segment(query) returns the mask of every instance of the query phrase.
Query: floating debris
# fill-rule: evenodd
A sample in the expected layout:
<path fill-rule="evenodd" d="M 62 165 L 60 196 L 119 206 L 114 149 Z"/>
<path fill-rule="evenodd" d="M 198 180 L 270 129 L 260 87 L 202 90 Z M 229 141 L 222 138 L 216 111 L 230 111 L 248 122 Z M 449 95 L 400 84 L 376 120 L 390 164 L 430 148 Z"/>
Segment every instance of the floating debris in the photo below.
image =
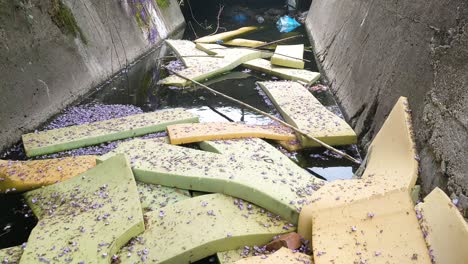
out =
<path fill-rule="evenodd" d="M 248 27 L 242 27 L 236 30 L 230 31 L 225 32 L 209 36 L 206 36 L 195 40 L 196 43 L 217 43 L 221 41 L 223 42 L 241 35 L 249 33 L 258 29 L 259 28 L 254 26 L 250 26 Z"/>
<path fill-rule="evenodd" d="M 304 69 L 304 61 L 303 59 L 304 47 L 303 43 L 298 45 L 279 45 L 277 46 L 274 54 L 271 58 L 271 64 L 274 65 L 292 68 L 300 69 Z"/>
<path fill-rule="evenodd" d="M 311 256 L 301 253 L 296 252 L 290 249 L 284 247 L 272 254 L 245 258 L 234 262 L 236 264 L 255 264 L 259 263 L 272 264 L 279 264 L 283 263 L 292 264 L 313 264 Z"/>
<path fill-rule="evenodd" d="M 137 187 L 140 199 L 142 210 L 145 212 L 158 210 L 164 207 L 178 202 L 187 199 L 191 198 L 190 191 L 164 186 L 139 182 L 137 182 Z"/>
<path fill-rule="evenodd" d="M 2 249 L 0 249 L 0 263 L 5 264 L 19 264 L 19 262 L 23 252 L 23 248 L 20 244 L 20 246 L 11 247 Z"/>
<path fill-rule="evenodd" d="M 260 71 L 269 74 L 277 76 L 286 80 L 301 81 L 307 84 L 311 84 L 314 83 L 320 79 L 320 73 L 307 70 L 303 69 L 295 69 L 276 66 L 272 65 L 270 61 L 265 59 L 255 59 L 243 63 L 242 66 L 246 67 L 250 69 Z"/>
<path fill-rule="evenodd" d="M 28 157 L 58 152 L 92 145 L 96 145 L 104 142 L 138 136 L 165 130 L 168 125 L 172 124 L 188 122 L 198 122 L 198 117 L 182 109 L 172 109 L 168 110 L 146 113 L 87 124 L 67 127 L 46 131 L 27 134 L 23 135 L 23 143 Z"/>

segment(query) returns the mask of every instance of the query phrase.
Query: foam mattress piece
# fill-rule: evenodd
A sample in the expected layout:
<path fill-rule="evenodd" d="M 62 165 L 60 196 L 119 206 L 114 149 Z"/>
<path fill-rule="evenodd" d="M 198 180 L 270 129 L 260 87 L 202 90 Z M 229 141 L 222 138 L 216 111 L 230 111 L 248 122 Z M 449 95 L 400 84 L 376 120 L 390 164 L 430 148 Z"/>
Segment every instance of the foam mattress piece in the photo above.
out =
<path fill-rule="evenodd" d="M 267 42 L 254 40 L 240 38 L 236 38 L 228 41 L 223 42 L 222 44 L 228 46 L 238 46 L 254 48 L 260 46 L 267 44 Z M 271 49 L 273 49 L 276 47 L 273 45 L 264 47 L 261 48 Z"/>
<path fill-rule="evenodd" d="M 263 138 L 277 140 L 291 140 L 296 138 L 296 137 L 292 130 L 284 126 L 270 125 L 255 125 L 240 123 L 212 122 L 207 123 L 180 124 L 168 126 L 167 129 L 168 135 L 171 143 L 176 145 L 211 140 L 233 139 L 240 138 L 247 138 L 251 137 L 258 138 Z"/>
<path fill-rule="evenodd" d="M 267 95 L 276 107 L 286 122 L 300 129 L 305 131 L 316 138 L 330 145 L 346 145 L 356 143 L 357 137 L 355 133 L 349 125 L 342 119 L 334 114 L 325 107 L 304 87 L 298 83 L 285 81 L 277 82 L 259 82 L 258 84 Z M 319 144 L 301 135 L 299 138 L 303 147 L 317 147 Z"/>
<path fill-rule="evenodd" d="M 272 65 L 270 61 L 262 58 L 251 60 L 243 63 L 242 66 L 254 70 L 277 76 L 281 78 L 286 80 L 299 81 L 303 82 L 307 84 L 312 84 L 320 79 L 320 73 L 307 70 L 303 69 L 296 69 L 288 68 Z"/>
<path fill-rule="evenodd" d="M 180 123 L 188 123 L 198 122 L 197 116 L 183 109 L 177 108 L 178 109 L 165 110 L 135 115 L 87 124 L 27 134 L 22 135 L 25 150 L 28 157 L 35 156 L 63 151 L 102 143 L 157 132 L 164 131 L 168 125 Z"/>
<path fill-rule="evenodd" d="M 399 190 L 394 192 L 353 203 L 345 206 L 340 206 L 318 211 L 313 215 L 312 224 L 312 246 L 315 264 L 332 263 L 431 263 L 431 259 L 410 198 L 406 190 Z"/>
<path fill-rule="evenodd" d="M 298 45 L 279 45 L 277 46 L 274 54 L 271 58 L 271 64 L 274 65 L 292 68 L 304 69 L 303 52 L 304 54 L 304 47 L 303 43 Z"/>
<path fill-rule="evenodd" d="M 124 247 L 119 254 L 121 263 L 186 263 L 193 262 L 221 251 L 229 250 L 247 245 L 265 244 L 276 235 L 284 233 L 290 228 L 288 223 L 258 207 L 251 204 L 250 208 L 240 208 L 238 199 L 221 194 L 209 194 L 185 200 L 166 207 L 158 211 L 150 212 L 145 215 L 147 222 L 147 230 L 137 238 L 138 242 L 128 247 Z"/>
<path fill-rule="evenodd" d="M 429 195 L 425 197 L 423 203 L 419 203 L 416 207 L 417 213 L 432 257 L 435 263 L 466 263 L 468 260 L 468 224 L 451 200 L 441 189 L 435 188 Z"/>
<path fill-rule="evenodd" d="M 178 74 L 196 81 L 202 82 L 207 79 L 227 71 L 230 71 L 244 62 L 258 58 L 262 58 L 266 55 L 261 51 L 243 48 L 227 48 L 223 47 L 222 53 L 212 52 L 205 50 L 204 51 L 211 55 L 216 54 L 222 57 L 191 57 L 186 69 L 177 72 Z M 159 84 L 173 86 L 181 86 L 181 87 L 189 85 L 191 82 L 176 75 L 171 75 L 159 81 Z M 182 51 L 177 51 L 178 46 L 174 45 L 172 47 L 176 53 L 182 53 Z M 217 44 L 204 44 L 199 47 L 210 47 L 205 45 L 215 45 Z M 194 54 L 201 51 L 195 47 Z M 186 58 L 184 62 L 188 62 L 188 58 Z M 171 42 L 175 44 L 175 41 Z M 210 46 L 215 47 L 217 46 Z"/>
<path fill-rule="evenodd" d="M 259 28 L 254 26 L 250 26 L 248 27 L 242 27 L 238 29 L 231 31 L 229 31 L 199 38 L 194 41 L 197 43 L 215 43 L 221 41 L 225 41 L 236 37 L 245 34 L 249 33 L 258 29 Z"/>
<path fill-rule="evenodd" d="M 296 170 L 289 167 L 243 159 L 237 159 L 224 155 L 172 145 L 152 140 L 134 140 L 120 144 L 114 151 L 98 158 L 105 161 L 110 155 L 117 153 L 125 153 L 132 161 L 132 169 L 138 181 L 191 190 L 226 194 L 246 200 L 272 211 L 293 223 L 297 223 L 298 213 L 303 206 L 309 202 L 309 198 L 316 189 L 323 185 L 323 181 L 317 179 L 303 170 Z"/>
<path fill-rule="evenodd" d="M 150 211 L 154 211 L 164 207 L 178 202 L 187 199 L 191 198 L 190 191 L 164 186 L 137 182 L 137 188 L 139 195 L 141 205 L 143 212 Z"/>
<path fill-rule="evenodd" d="M 248 253 L 244 251 L 245 247 L 241 247 L 241 248 L 225 251 L 215 253 L 220 264 L 232 264 L 241 259 L 245 257 L 252 256 L 251 251 L 248 251 Z"/>
<path fill-rule="evenodd" d="M 209 56 L 207 53 L 200 50 L 195 47 L 196 46 L 194 42 L 187 40 L 176 40 L 168 39 L 164 41 L 174 52 L 186 67 L 194 66 L 197 65 L 197 58 L 199 58 L 195 56 Z"/>
<path fill-rule="evenodd" d="M 397 102 L 380 130 L 371 144 L 368 152 L 366 168 L 360 179 L 342 180 L 332 182 L 325 185 L 312 195 L 312 202 L 308 205 L 304 207 L 301 213 L 298 225 L 298 233 L 306 239 L 310 240 L 312 216 L 314 212 L 335 207 L 345 206 L 364 200 L 373 199 L 373 197 L 383 196 L 396 190 L 402 190 L 408 193 L 409 196 L 416 182 L 418 174 L 418 165 L 412 133 L 410 112 L 406 98 L 401 97 Z"/>
<path fill-rule="evenodd" d="M 14 246 L 16 247 L 12 247 L 1 249 L 0 250 L 0 263 L 5 264 L 18 264 L 20 259 L 23 252 L 22 246 Z"/>
<path fill-rule="evenodd" d="M 302 253 L 296 252 L 292 252 L 294 251 L 284 247 L 272 254 L 259 256 L 250 257 L 239 260 L 233 263 L 238 264 L 255 264 L 259 263 L 270 264 L 311 264 L 312 260 L 311 256 Z"/>
<path fill-rule="evenodd" d="M 124 155 L 116 155 L 81 175 L 63 182 L 25 193 L 25 199 L 40 220 L 30 235 L 20 263 L 81 263 L 110 263 L 113 255 L 133 237 L 144 231 L 143 213 L 140 206 L 137 188 L 131 169 Z"/>
<path fill-rule="evenodd" d="M 34 189 L 66 180 L 82 173 L 90 169 L 96 165 L 96 156 L 77 156 L 75 157 L 68 157 L 56 159 L 52 159 L 23 161 L 0 160 L 0 193 L 7 192 L 20 192 Z"/>

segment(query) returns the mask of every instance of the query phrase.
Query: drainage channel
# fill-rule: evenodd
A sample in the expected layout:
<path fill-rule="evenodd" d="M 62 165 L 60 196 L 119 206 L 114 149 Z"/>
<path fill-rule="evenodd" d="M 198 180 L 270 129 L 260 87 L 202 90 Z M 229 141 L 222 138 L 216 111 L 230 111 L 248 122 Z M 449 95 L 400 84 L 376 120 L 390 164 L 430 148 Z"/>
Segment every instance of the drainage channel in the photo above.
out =
<path fill-rule="evenodd" d="M 77 102 L 70 108 L 65 110 L 38 129 L 51 128 L 55 126 L 63 126 L 66 120 L 72 123 L 80 120 L 72 120 L 81 116 L 73 115 L 73 111 L 89 112 L 84 121 L 94 120 L 92 115 L 120 111 L 121 115 L 180 107 L 188 109 L 192 112 L 198 114 L 201 122 L 228 120 L 236 122 L 244 122 L 248 124 L 268 124 L 270 120 L 238 105 L 200 89 L 192 89 L 184 90 L 158 85 L 157 81 L 169 74 L 161 66 L 176 67 L 182 66 L 173 56 L 168 47 L 162 46 L 101 86 L 97 87 Z M 257 86 L 255 82 L 267 80 L 279 80 L 276 77 L 239 67 L 232 71 L 203 82 L 218 91 L 240 100 L 270 114 L 279 115 L 275 108 Z M 1 194 L 0 199 L 0 210 L 2 214 L 0 218 L 0 248 L 19 245 L 26 241 L 30 232 L 37 222 L 31 211 L 24 202 L 20 194 Z M 295 162 L 314 176 L 330 181 L 340 179 L 350 179 L 357 168 L 353 163 L 321 148 L 310 149 L 292 153 L 286 151 L 277 146 Z M 249 35 L 250 39 L 270 41 L 297 34 L 303 36 L 292 40 L 293 44 L 302 43 L 306 46 L 310 46 L 303 26 L 288 34 L 279 33 L 275 27 L 264 25 L 263 29 Z M 318 85 L 313 87 L 309 90 L 323 105 L 336 114 L 342 117 L 341 112 L 331 93 L 325 86 Z M 51 157 L 74 155 L 82 153 L 102 154 L 118 145 L 110 143 L 96 148 L 88 148 L 79 152 L 67 152 Z M 19 143 L 1 155 L 1 159 L 11 159 L 22 160 L 26 159 L 21 143 Z M 183 39 L 194 40 L 197 34 L 207 34 L 203 30 L 187 27 Z M 304 67 L 309 70 L 318 71 L 311 51 L 304 53 L 304 58 L 313 61 Z M 238 28 L 240 24 L 234 20 L 226 20 L 221 24 L 223 29 L 230 30 Z M 359 156 L 356 145 L 339 148 L 354 156 Z M 199 262 L 204 263 L 216 261 L 213 257 Z M 217 20 L 212 20 L 204 23 L 215 25 Z M 109 108 L 104 105 L 126 105 Z"/>

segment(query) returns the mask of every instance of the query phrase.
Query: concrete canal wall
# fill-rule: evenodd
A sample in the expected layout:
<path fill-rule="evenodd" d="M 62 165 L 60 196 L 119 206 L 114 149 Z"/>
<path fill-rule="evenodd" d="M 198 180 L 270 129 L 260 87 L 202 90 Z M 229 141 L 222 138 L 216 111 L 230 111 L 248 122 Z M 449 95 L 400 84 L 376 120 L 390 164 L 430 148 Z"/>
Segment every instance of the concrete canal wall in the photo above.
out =
<path fill-rule="evenodd" d="M 0 0 L 0 134 L 0 150 L 19 140 L 22 133 L 29 131 L 70 103 L 123 68 L 129 63 L 158 45 L 162 39 L 182 28 L 185 22 L 180 10 L 177 0 L 138 1 L 126 0 L 109 1 L 95 0 Z"/>
<path fill-rule="evenodd" d="M 422 168 L 420 178 L 425 194 L 437 185 L 443 187 L 453 198 L 457 197 L 464 208 L 468 207 L 468 26 L 468 2 L 463 0 L 444 0 L 440 1 L 414 0 L 314 0 L 310 9 L 307 21 L 307 27 L 315 47 L 323 72 L 327 75 L 332 89 L 365 147 L 378 131 L 399 96 L 409 97 Z"/>

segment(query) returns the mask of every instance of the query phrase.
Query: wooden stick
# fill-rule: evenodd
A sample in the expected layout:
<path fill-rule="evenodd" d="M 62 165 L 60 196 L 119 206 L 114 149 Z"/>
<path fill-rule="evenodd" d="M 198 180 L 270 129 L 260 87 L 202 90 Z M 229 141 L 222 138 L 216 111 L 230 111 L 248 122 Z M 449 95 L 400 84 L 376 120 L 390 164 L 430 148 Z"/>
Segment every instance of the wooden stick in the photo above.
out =
<path fill-rule="evenodd" d="M 294 36 L 283 38 L 275 41 L 269 42 L 252 48 L 257 49 L 267 46 L 278 43 L 288 40 L 300 37 L 303 37 L 303 35 L 298 35 Z"/>
<path fill-rule="evenodd" d="M 257 113 L 267 117 L 289 128 L 302 135 L 324 147 L 329 150 L 357 164 L 362 163 L 349 155 L 333 147 L 310 135 L 307 132 L 289 124 L 278 118 L 241 101 L 226 95 L 211 88 L 201 83 L 190 78 L 184 76 L 166 67 L 163 67 L 167 70 L 177 76 L 186 80 L 190 81 L 195 84 L 201 87 L 206 89 L 211 92 L 243 106 Z"/>

